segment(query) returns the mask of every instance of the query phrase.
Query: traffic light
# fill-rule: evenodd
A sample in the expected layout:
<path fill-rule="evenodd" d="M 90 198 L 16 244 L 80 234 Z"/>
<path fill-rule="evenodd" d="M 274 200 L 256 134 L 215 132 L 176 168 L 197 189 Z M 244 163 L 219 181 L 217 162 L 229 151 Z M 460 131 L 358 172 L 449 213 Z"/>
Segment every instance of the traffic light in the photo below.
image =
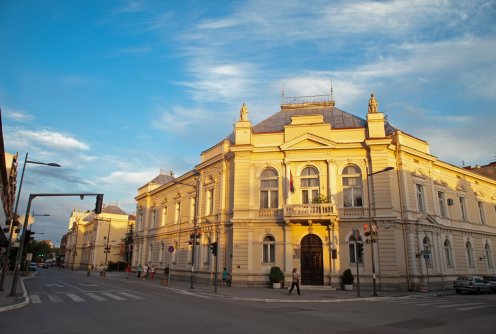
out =
<path fill-rule="evenodd" d="M 369 225 L 367 224 L 365 224 L 363 225 L 364 229 L 364 235 L 366 236 L 370 236 L 371 232 L 369 228 Z"/>
<path fill-rule="evenodd" d="M 95 210 L 95 214 L 100 214 L 102 212 L 103 200 L 103 194 L 97 194 L 96 197 Z"/>
<path fill-rule="evenodd" d="M 217 248 L 218 244 L 217 242 L 213 242 L 212 244 L 211 242 L 210 248 L 212 252 L 213 255 L 216 256 L 217 256 Z"/>
<path fill-rule="evenodd" d="M 30 241 L 34 239 L 34 238 L 33 234 L 35 233 L 29 230 L 26 230 L 25 232 L 26 234 L 23 241 L 24 241 L 24 247 L 27 247 Z"/>

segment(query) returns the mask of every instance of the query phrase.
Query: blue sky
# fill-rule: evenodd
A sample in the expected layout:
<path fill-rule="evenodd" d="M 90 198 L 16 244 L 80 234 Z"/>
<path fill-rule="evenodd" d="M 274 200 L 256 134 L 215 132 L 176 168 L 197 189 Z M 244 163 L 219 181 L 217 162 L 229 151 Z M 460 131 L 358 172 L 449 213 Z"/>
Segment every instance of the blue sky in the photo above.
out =
<path fill-rule="evenodd" d="M 496 1 L 413 1 L 255 1 L 46 1 L 0 1 L 0 94 L 6 150 L 23 156 L 28 151 L 32 160 L 60 163 L 61 169 L 28 164 L 19 211 L 24 214 L 28 193 L 71 192 L 105 193 L 105 203 L 116 203 L 130 214 L 135 211 L 134 197 L 138 188 L 158 174 L 161 168 L 179 175 L 198 164 L 200 152 L 212 146 L 229 134 L 243 102 L 247 103 L 253 125 L 279 110 L 282 85 L 287 96 L 328 93 L 332 82 L 337 107 L 365 119 L 370 92 L 374 92 L 379 102 L 379 109 L 386 113 L 391 124 L 430 143 L 432 154 L 447 162 L 457 165 L 485 164 L 496 159 L 496 112 Z M 71 209 L 93 209 L 94 199 L 64 198 L 38 198 L 33 203 L 34 213 L 47 213 L 52 216 L 39 218 L 33 229 L 57 243 L 66 230 Z"/>

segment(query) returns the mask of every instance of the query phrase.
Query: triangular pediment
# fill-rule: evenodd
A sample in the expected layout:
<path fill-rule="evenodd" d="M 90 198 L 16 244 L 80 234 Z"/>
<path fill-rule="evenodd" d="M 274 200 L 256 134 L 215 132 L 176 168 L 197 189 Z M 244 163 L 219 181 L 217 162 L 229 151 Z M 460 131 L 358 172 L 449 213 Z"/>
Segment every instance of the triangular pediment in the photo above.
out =
<path fill-rule="evenodd" d="M 332 148 L 336 147 L 336 142 L 314 135 L 315 134 L 306 133 L 295 138 L 281 145 L 280 148 L 283 150 L 296 150 L 309 149 L 328 148 Z"/>

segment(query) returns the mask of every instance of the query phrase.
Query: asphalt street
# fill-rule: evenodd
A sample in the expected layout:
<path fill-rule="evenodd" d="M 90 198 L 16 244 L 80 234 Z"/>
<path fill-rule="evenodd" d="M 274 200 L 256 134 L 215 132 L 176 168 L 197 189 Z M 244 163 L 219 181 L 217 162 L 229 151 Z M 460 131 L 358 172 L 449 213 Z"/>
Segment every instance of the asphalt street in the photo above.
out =
<path fill-rule="evenodd" d="M 95 275 L 88 277 L 82 272 L 75 272 L 67 270 L 48 269 L 39 271 L 35 277 L 24 281 L 30 302 L 27 307 L 0 313 L 1 333 L 161 333 L 168 332 L 191 333 L 195 332 L 208 333 L 307 333 L 311 332 L 346 333 L 463 333 L 475 331 L 479 333 L 493 333 L 496 328 L 496 295 L 457 295 L 453 293 L 441 294 L 383 295 L 377 298 L 366 297 L 358 298 L 353 293 L 338 291 L 320 291 L 302 290 L 302 296 L 288 295 L 286 290 L 251 288 L 220 288 L 215 294 L 210 286 L 195 285 L 195 289 L 190 289 L 187 282 L 175 282 L 170 286 L 162 286 L 159 281 L 141 280 L 133 276 L 128 279 L 123 273 L 109 273 L 107 277 Z"/>

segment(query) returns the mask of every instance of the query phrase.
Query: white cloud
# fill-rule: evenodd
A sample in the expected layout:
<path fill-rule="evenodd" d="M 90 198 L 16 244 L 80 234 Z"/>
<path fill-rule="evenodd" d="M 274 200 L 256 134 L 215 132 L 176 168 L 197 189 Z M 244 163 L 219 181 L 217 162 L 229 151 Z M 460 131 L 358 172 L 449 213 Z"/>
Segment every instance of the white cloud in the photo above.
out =
<path fill-rule="evenodd" d="M 89 146 L 82 142 L 69 135 L 64 134 L 47 130 L 40 130 L 38 131 L 22 129 L 17 129 L 17 136 L 29 142 L 32 142 L 40 145 L 66 150 L 89 150 Z"/>
<path fill-rule="evenodd" d="M 26 112 L 22 110 L 19 110 L 13 109 L 9 107 L 5 107 L 5 108 L 2 112 L 2 116 L 6 119 L 8 119 L 19 122 L 28 122 L 34 120 L 36 117 L 33 115 Z"/>
<path fill-rule="evenodd" d="M 132 171 L 119 171 L 113 172 L 109 175 L 100 178 L 104 183 L 128 187 L 132 186 L 137 188 L 142 186 L 157 176 L 158 174 L 156 170 L 146 170 L 138 172 Z"/>

